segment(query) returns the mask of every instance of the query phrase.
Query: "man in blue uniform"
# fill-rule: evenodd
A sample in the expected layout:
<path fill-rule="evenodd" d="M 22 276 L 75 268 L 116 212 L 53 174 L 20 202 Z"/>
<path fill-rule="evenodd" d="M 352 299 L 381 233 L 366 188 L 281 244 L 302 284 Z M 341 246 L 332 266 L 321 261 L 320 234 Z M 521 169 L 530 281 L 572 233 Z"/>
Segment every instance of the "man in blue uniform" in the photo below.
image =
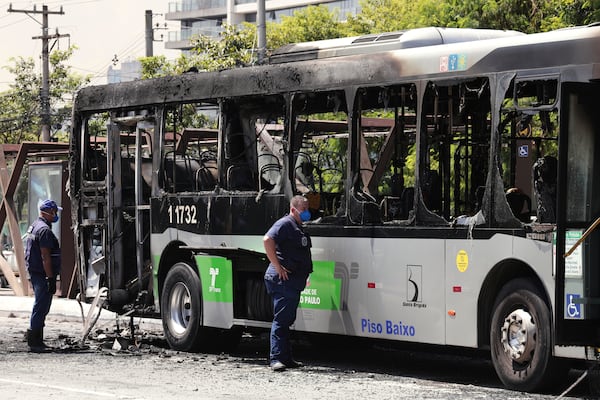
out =
<path fill-rule="evenodd" d="M 35 296 L 33 308 L 30 320 L 30 327 L 27 332 L 27 341 L 31 352 L 45 352 L 48 348 L 43 341 L 43 330 L 45 323 L 45 319 L 50 309 L 52 298 L 56 291 L 56 277 L 60 273 L 61 257 L 59 243 L 51 228 L 53 223 L 58 221 L 58 211 L 63 209 L 52 200 L 44 200 L 41 204 L 39 217 L 28 229 L 25 255 L 27 266 Z"/>
<path fill-rule="evenodd" d="M 301 291 L 305 288 L 307 279 L 312 270 L 311 245 L 311 238 L 303 231 L 302 223 L 310 219 L 309 203 L 307 199 L 301 196 L 295 196 L 291 199 L 289 214 L 276 221 L 263 238 L 266 254 L 270 262 L 264 278 L 267 291 L 273 299 L 274 317 L 270 337 L 270 367 L 275 371 L 280 371 L 301 366 L 302 365 L 293 359 L 289 337 L 290 335 L 289 328 L 295 321 L 297 308 L 299 304 Z"/>

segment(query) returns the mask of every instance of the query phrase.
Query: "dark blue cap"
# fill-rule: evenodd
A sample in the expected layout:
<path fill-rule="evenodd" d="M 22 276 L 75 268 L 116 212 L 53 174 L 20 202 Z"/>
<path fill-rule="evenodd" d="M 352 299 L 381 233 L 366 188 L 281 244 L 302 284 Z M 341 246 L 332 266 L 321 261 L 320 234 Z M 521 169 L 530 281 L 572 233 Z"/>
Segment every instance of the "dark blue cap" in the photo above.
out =
<path fill-rule="evenodd" d="M 41 210 L 56 209 L 61 211 L 64 209 L 63 208 L 58 206 L 55 201 L 48 199 L 42 202 L 39 208 Z"/>

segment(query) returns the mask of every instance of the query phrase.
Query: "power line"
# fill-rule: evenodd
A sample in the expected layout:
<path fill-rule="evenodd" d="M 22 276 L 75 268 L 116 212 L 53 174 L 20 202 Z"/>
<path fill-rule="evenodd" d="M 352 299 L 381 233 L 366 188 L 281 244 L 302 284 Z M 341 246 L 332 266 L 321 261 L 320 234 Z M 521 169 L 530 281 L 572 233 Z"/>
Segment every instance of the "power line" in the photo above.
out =
<path fill-rule="evenodd" d="M 49 48 L 48 43 L 49 39 L 57 39 L 69 36 L 59 34 L 57 29 L 55 34 L 48 35 L 48 19 L 49 15 L 65 15 L 61 6 L 60 11 L 50 11 L 47 5 L 43 5 L 41 12 L 34 5 L 33 10 L 21 9 L 13 9 L 11 4 L 9 4 L 8 12 L 24 13 L 35 20 L 32 15 L 42 14 L 42 35 L 33 37 L 33 39 L 42 39 L 42 86 L 40 95 L 41 107 L 41 135 L 42 141 L 50 141 L 50 116 L 49 63 Z"/>
<path fill-rule="evenodd" d="M 119 55 L 123 59 L 135 53 L 137 49 L 142 47 L 144 39 L 144 34 L 140 33 L 131 43 L 115 54 Z M 104 73 L 109 66 L 113 63 L 112 61 L 101 64 L 95 71 L 104 71 Z"/>
<path fill-rule="evenodd" d="M 144 38 L 146 31 L 134 32 L 135 38 L 129 40 L 127 43 L 122 41 L 116 41 L 111 44 L 113 48 L 116 43 L 122 47 L 115 52 L 119 59 L 125 60 L 132 58 L 138 58 L 144 56 Z M 97 60 L 96 64 L 91 67 L 87 65 L 83 67 L 77 66 L 83 64 L 76 56 L 73 60 L 79 60 L 72 64 L 67 60 L 66 65 L 80 71 L 91 72 L 93 80 L 96 76 L 106 78 L 107 69 L 112 65 L 113 61 L 109 59 L 107 54 L 105 60 Z M 59 9 L 58 5 L 61 4 L 72 9 L 79 7 L 77 13 L 85 9 L 85 5 L 95 4 L 89 8 L 102 7 L 105 0 L 48 0 L 44 3 L 49 5 L 51 9 Z M 0 33 L 2 28 L 20 24 L 30 18 L 22 18 L 15 22 L 3 19 L 6 25 L 0 24 Z M 39 47 L 36 47 L 32 54 L 39 54 Z M 61 30 L 70 30 L 70 28 L 61 27 Z M 11 3 L 6 2 L 7 8 Z M 15 2 L 12 3 L 12 7 L 15 7 Z M 113 53 L 111 52 L 110 58 L 112 58 Z M 30 5 L 33 3 L 29 2 L 26 4 Z M 0 15 L 1 19 L 5 15 Z M 109 47 L 105 46 L 107 51 Z M 73 31 L 70 35 L 73 36 Z"/>

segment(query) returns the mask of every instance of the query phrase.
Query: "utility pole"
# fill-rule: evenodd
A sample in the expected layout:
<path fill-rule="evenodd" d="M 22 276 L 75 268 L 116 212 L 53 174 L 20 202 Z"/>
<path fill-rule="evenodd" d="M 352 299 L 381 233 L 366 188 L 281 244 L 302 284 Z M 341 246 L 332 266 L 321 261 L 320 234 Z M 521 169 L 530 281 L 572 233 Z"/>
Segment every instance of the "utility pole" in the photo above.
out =
<path fill-rule="evenodd" d="M 262 64 L 265 62 L 266 52 L 266 13 L 265 0 L 257 0 L 257 34 L 258 38 L 257 42 L 258 48 L 258 64 Z"/>
<path fill-rule="evenodd" d="M 47 5 L 43 5 L 42 10 L 37 10 L 35 4 L 32 10 L 21 10 L 13 9 L 11 3 L 7 11 L 12 12 L 24 13 L 30 16 L 30 14 L 42 14 L 42 35 L 33 37 L 33 39 L 42 39 L 42 86 L 40 94 L 41 112 L 41 141 L 47 142 L 50 141 L 50 124 L 49 69 L 49 39 L 57 39 L 63 37 L 69 37 L 70 35 L 62 35 L 57 32 L 52 35 L 48 35 L 48 17 L 50 14 L 65 15 L 61 6 L 60 11 L 49 11 Z"/>
<path fill-rule="evenodd" d="M 153 14 L 151 10 L 145 10 L 145 37 L 146 57 L 153 57 L 153 42 L 157 42 L 162 41 L 163 36 L 161 33 L 160 38 L 155 40 L 154 31 L 157 30 L 167 30 L 167 26 L 166 22 L 162 28 L 157 22 L 155 26 L 153 26 L 153 15 L 163 15 L 161 14 Z"/>
<path fill-rule="evenodd" d="M 152 23 L 152 10 L 145 10 L 145 31 L 146 57 L 153 57 L 153 49 L 154 33 Z"/>

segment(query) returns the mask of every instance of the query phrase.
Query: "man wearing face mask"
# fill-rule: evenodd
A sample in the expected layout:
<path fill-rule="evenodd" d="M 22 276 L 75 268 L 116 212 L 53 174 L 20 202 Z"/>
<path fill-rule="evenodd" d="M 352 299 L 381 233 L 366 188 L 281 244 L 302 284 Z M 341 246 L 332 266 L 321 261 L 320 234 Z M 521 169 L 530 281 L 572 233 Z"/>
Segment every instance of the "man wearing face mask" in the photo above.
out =
<path fill-rule="evenodd" d="M 296 368 L 302 365 L 293 359 L 289 337 L 290 336 L 289 327 L 295 322 L 297 309 L 300 299 L 300 294 L 305 287 L 308 276 L 312 271 L 311 240 L 308 234 L 303 231 L 302 224 L 310 219 L 309 203 L 307 199 L 301 196 L 294 196 L 290 202 L 290 210 L 289 214 L 276 221 L 263 238 L 264 248 L 270 263 L 264 278 L 267 291 L 273 299 L 274 317 L 270 337 L 270 366 L 273 371 L 281 371 L 287 368 Z"/>
<path fill-rule="evenodd" d="M 60 273 L 61 253 L 58 240 L 52 230 L 52 223 L 59 221 L 58 211 L 63 209 L 52 200 L 44 200 L 39 207 L 40 213 L 39 218 L 28 228 L 25 256 L 28 270 L 34 292 L 34 303 L 30 321 L 30 327 L 27 332 L 27 341 L 31 352 L 44 352 L 50 348 L 43 343 L 43 330 L 45 323 L 45 319 L 50 309 L 52 298 L 56 291 L 56 277 Z"/>

